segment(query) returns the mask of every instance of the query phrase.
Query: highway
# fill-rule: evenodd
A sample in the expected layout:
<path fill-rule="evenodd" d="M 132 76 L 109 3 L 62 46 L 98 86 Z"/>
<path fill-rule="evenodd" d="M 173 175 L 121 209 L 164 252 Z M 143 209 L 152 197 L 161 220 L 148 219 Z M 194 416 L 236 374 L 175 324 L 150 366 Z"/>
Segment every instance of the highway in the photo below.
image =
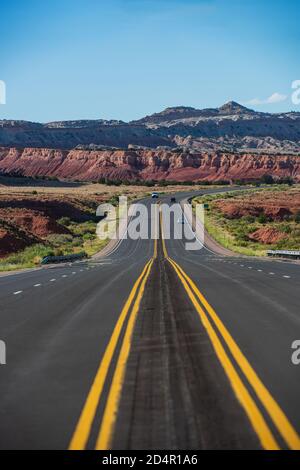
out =
<path fill-rule="evenodd" d="M 156 206 L 160 215 L 156 220 L 160 239 L 124 239 L 115 250 L 95 259 L 0 277 L 0 339 L 6 342 L 8 364 L 0 366 L 0 449 L 300 449 L 300 366 L 292 364 L 292 342 L 300 338 L 299 292 L 300 266 L 289 262 L 219 255 L 205 248 L 193 251 L 185 250 L 186 239 L 176 239 L 179 224 L 176 217 L 171 227 L 169 240 L 164 238 L 169 228 L 166 216 L 171 197 L 163 195 Z M 177 202 L 193 195 L 178 192 Z M 148 209 L 155 203 L 148 198 L 142 201 Z M 154 223 L 150 216 L 145 222 Z M 190 231 L 188 222 L 183 226 Z"/>

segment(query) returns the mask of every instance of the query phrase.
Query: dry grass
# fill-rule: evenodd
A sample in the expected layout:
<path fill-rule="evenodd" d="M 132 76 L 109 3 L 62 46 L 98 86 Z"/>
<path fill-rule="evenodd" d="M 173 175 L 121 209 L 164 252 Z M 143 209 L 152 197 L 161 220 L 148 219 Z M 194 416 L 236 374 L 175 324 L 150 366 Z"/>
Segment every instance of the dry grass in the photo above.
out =
<path fill-rule="evenodd" d="M 24 207 L 30 207 L 30 201 L 38 201 L 43 210 L 44 201 L 62 201 L 66 203 L 66 213 L 57 221 L 64 226 L 64 219 L 69 219 L 68 228 L 72 232 L 68 235 L 51 235 L 41 240 L 39 244 L 28 247 L 21 251 L 16 251 L 3 258 L 0 262 L 0 272 L 25 268 L 30 268 L 38 265 L 43 256 L 73 253 L 84 250 L 89 255 L 93 255 L 104 247 L 107 241 L 99 240 L 96 236 L 96 221 L 94 220 L 95 210 L 99 203 L 110 202 L 115 205 L 118 201 L 118 196 L 126 195 L 130 201 L 144 197 L 154 191 L 165 193 L 204 189 L 199 185 L 170 185 L 162 187 L 158 186 L 152 186 L 120 185 L 116 186 L 101 184 L 76 184 L 56 182 L 52 184 L 48 182 L 43 183 L 27 180 L 23 180 L 21 185 L 16 184 L 16 178 L 11 185 L 9 179 L 6 185 L 0 183 L 0 201 L 7 201 L 24 200 Z M 67 207 L 74 206 L 90 215 L 90 220 L 80 223 L 70 219 Z M 16 226 L 16 231 L 21 227 Z M 25 204 L 29 200 L 29 205 Z"/>
<path fill-rule="evenodd" d="M 142 197 L 153 191 L 157 191 L 161 193 L 170 192 L 190 191 L 195 190 L 195 191 L 207 188 L 207 186 L 195 185 L 168 185 L 163 187 L 153 186 L 137 186 L 121 185 L 117 186 L 101 184 L 78 184 L 74 183 L 74 185 L 64 185 L 62 184 L 58 186 L 39 186 L 31 185 L 27 186 L 9 185 L 0 185 L 0 195 L 25 195 L 29 196 L 34 194 L 35 195 L 62 197 L 66 196 L 78 198 L 83 197 L 89 198 L 94 195 L 107 197 L 108 200 L 113 196 L 120 194 L 133 198 L 137 198 Z"/>
<path fill-rule="evenodd" d="M 224 247 L 241 254 L 255 256 L 264 256 L 269 249 L 279 250 L 284 249 L 291 250 L 300 248 L 300 212 L 297 213 L 297 207 L 299 203 L 300 189 L 299 185 L 296 185 L 292 188 L 280 185 L 267 188 L 263 188 L 256 191 L 244 191 L 238 194 L 228 193 L 225 195 L 213 195 L 203 196 L 194 200 L 194 203 L 199 202 L 208 204 L 208 209 L 205 215 L 205 225 L 209 234 Z M 264 243 L 250 239 L 249 235 L 257 230 L 264 228 L 271 228 L 284 235 L 283 239 L 272 243 Z M 287 206 L 294 209 L 290 216 L 285 216 L 281 219 L 270 217 L 266 211 L 266 216 L 263 210 L 267 211 L 272 206 L 276 207 Z M 228 205 L 242 207 L 244 210 L 240 216 L 232 217 L 225 212 Z M 262 206 L 262 212 L 258 215 L 251 214 L 251 209 L 259 207 Z"/>

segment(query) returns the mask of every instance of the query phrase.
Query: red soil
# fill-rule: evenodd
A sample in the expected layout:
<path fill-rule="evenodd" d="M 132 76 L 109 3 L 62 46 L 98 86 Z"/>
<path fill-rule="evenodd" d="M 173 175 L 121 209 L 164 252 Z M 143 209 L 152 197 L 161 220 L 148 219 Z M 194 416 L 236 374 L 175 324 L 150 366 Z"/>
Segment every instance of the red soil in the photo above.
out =
<path fill-rule="evenodd" d="M 39 238 L 44 238 L 51 234 L 58 234 L 69 233 L 69 231 L 64 227 L 56 222 L 56 220 L 42 214 L 37 211 L 28 209 L 0 209 L 0 219 L 7 221 L 28 233 L 29 233 Z"/>
<path fill-rule="evenodd" d="M 83 201 L 72 197 L 54 197 L 39 195 L 36 198 L 31 196 L 15 195 L 11 196 L 0 194 L 0 258 L 21 250 L 34 243 L 43 243 L 48 236 L 54 234 L 67 234 L 71 232 L 66 228 L 57 222 L 62 217 L 68 217 L 72 220 L 79 222 L 83 222 L 90 219 L 90 215 L 87 210 L 94 201 Z"/>
<path fill-rule="evenodd" d="M 233 199 L 222 199 L 215 202 L 215 206 L 228 218 L 240 218 L 244 216 L 254 216 L 256 217 L 263 213 L 268 219 L 281 221 L 287 216 L 294 215 L 300 212 L 300 191 L 296 190 L 290 190 L 292 191 L 266 192 L 249 196 L 232 198 Z"/>
<path fill-rule="evenodd" d="M 270 227 L 263 227 L 248 235 L 249 239 L 255 241 L 265 244 L 271 244 L 276 243 L 285 238 L 286 238 L 286 234 L 285 234 L 274 228 Z"/>
<path fill-rule="evenodd" d="M 25 248 L 34 242 L 34 240 L 29 238 L 24 234 L 15 234 L 8 230 L 0 228 L 0 257 L 3 257 L 11 253 L 21 250 Z"/>

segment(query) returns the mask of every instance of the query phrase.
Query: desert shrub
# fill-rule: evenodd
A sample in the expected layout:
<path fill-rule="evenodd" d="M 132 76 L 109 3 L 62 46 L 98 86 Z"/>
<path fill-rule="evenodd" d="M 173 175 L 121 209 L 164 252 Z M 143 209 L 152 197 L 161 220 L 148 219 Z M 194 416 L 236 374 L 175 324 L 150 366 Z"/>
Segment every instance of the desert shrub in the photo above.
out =
<path fill-rule="evenodd" d="M 96 228 L 96 223 L 92 221 L 88 221 L 80 224 L 76 224 L 72 225 L 71 232 L 72 230 L 73 235 L 77 236 L 81 236 L 87 233 L 94 234 L 95 234 Z"/>
<path fill-rule="evenodd" d="M 292 237 L 296 238 L 300 237 L 300 229 L 297 229 L 297 228 L 291 231 L 293 232 L 291 233 Z"/>
<path fill-rule="evenodd" d="M 90 233 L 84 233 L 82 237 L 84 241 L 85 239 L 85 241 L 88 240 L 92 240 L 94 238 L 94 234 Z"/>
<path fill-rule="evenodd" d="M 115 196 L 112 196 L 108 202 L 114 206 L 118 206 L 119 202 L 119 197 L 117 195 L 113 195 Z"/>
<path fill-rule="evenodd" d="M 243 219 L 246 222 L 244 223 L 251 224 L 255 222 L 255 217 L 251 215 L 246 215 L 248 216 L 244 216 Z"/>
<path fill-rule="evenodd" d="M 296 223 L 300 223 L 300 211 L 296 213 L 294 217 L 294 219 Z"/>
<path fill-rule="evenodd" d="M 2 262 L 8 263 L 14 265 L 18 265 L 28 267 L 35 264 L 35 263 L 40 262 L 43 257 L 53 255 L 53 251 L 51 247 L 41 244 L 37 244 L 28 247 L 24 249 L 24 250 L 6 257 Z"/>
<path fill-rule="evenodd" d="M 284 185 L 292 186 L 294 183 L 294 182 L 293 178 L 289 177 L 285 177 L 283 178 L 282 178 L 278 180 L 277 179 L 277 184 Z"/>
<path fill-rule="evenodd" d="M 60 248 L 55 248 L 54 252 L 54 256 L 60 256 L 64 255 L 64 251 Z"/>
<path fill-rule="evenodd" d="M 73 236 L 68 234 L 52 234 L 47 237 L 47 241 L 52 245 L 55 247 L 57 247 L 72 242 L 73 238 Z"/>
<path fill-rule="evenodd" d="M 274 184 L 274 177 L 273 179 L 272 175 L 266 174 L 261 177 L 261 182 L 264 184 Z"/>
<path fill-rule="evenodd" d="M 280 227 L 280 231 L 284 233 L 290 234 L 292 231 L 292 227 L 289 225 L 284 225 Z"/>
<path fill-rule="evenodd" d="M 75 237 L 72 241 L 72 246 L 74 247 L 78 247 L 82 245 L 83 241 L 84 240 L 80 237 Z"/>
<path fill-rule="evenodd" d="M 71 223 L 71 219 L 68 217 L 63 217 L 59 219 L 58 222 L 59 223 L 64 226 L 69 226 Z"/>
<path fill-rule="evenodd" d="M 262 224 L 265 224 L 267 222 L 267 218 L 265 214 L 263 213 L 261 213 L 258 217 L 258 222 Z"/>

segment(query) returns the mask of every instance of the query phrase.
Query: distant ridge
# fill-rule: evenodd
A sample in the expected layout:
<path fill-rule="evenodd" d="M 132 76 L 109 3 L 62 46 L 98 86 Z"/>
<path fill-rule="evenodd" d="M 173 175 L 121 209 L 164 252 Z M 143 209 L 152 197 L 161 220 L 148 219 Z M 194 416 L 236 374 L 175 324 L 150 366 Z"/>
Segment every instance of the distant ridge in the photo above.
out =
<path fill-rule="evenodd" d="M 219 150 L 231 151 L 255 149 L 260 150 L 295 153 L 300 152 L 300 113 L 295 112 L 274 114 L 254 111 L 234 101 L 230 101 L 217 108 L 198 109 L 188 106 L 177 106 L 169 107 L 159 112 L 128 123 L 120 120 L 104 120 L 106 119 L 57 121 L 46 123 L 38 123 L 21 120 L 0 120 L 0 146 L 7 147 L 32 147 L 64 149 L 70 149 L 80 146 L 95 146 L 116 147 L 125 149 L 131 146 L 154 148 L 160 147 L 171 148 L 177 147 L 197 150 Z"/>

